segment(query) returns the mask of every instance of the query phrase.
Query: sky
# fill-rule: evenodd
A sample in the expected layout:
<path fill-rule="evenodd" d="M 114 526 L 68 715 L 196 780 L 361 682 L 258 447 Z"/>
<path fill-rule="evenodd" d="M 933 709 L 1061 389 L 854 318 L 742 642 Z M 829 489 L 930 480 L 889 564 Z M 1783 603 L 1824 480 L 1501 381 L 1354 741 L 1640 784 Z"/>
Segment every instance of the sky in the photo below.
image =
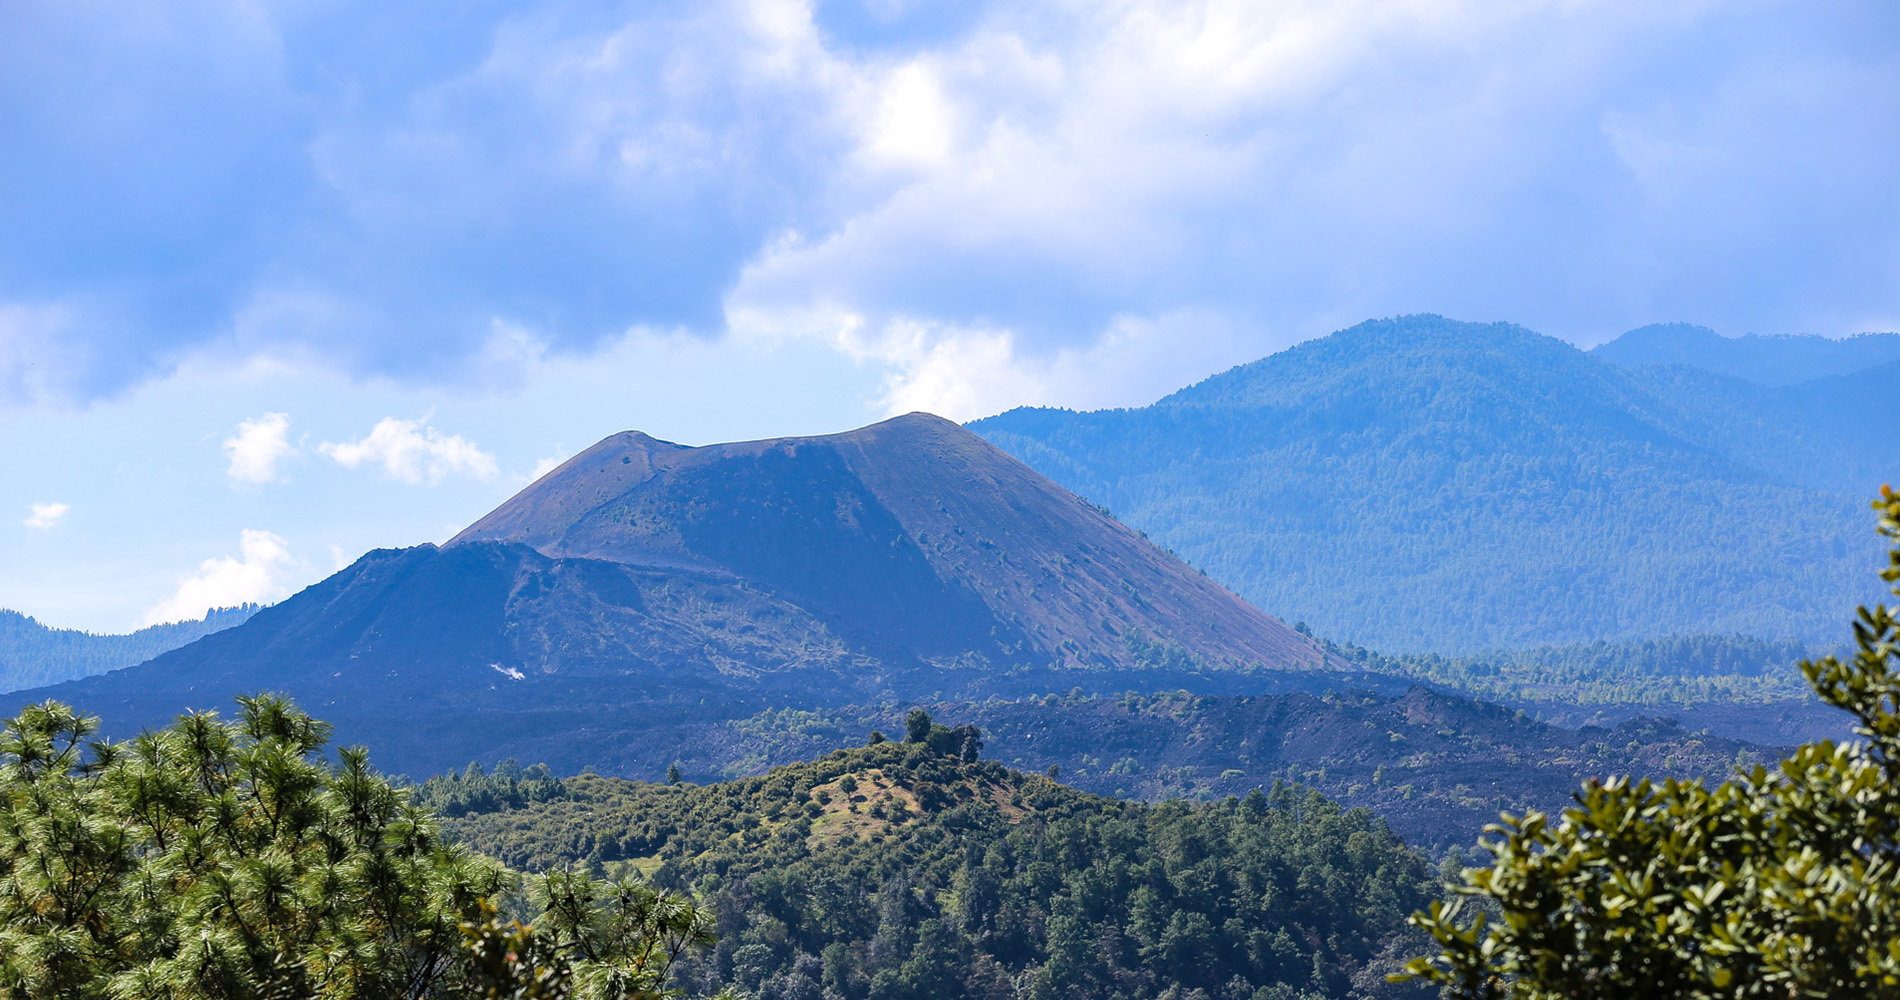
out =
<path fill-rule="evenodd" d="M 565 457 L 623 428 L 686 443 L 836 431 L 919 408 L 966 420 L 1020 405 L 1138 406 L 1212 373 L 1372 317 L 1419 312 L 1519 323 L 1586 347 L 1648 322 L 1693 321 L 1728 335 L 1900 330 L 1900 6 L 1887 1 L 1263 0 L 564 2 L 560 0 L 190 0 L 0 3 L 0 515 L 0 603 L 55 625 L 116 632 L 240 602 L 279 600 L 374 548 L 443 540 Z"/>

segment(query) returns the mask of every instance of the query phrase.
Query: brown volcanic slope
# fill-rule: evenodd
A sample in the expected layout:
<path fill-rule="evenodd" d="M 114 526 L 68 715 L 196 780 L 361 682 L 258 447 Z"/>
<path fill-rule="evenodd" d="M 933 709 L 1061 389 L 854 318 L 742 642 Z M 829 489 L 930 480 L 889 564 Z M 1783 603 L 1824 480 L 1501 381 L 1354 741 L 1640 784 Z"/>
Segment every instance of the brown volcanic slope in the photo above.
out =
<path fill-rule="evenodd" d="M 612 436 L 577 456 L 456 536 L 449 546 L 485 541 L 524 543 L 545 555 L 729 575 L 807 610 L 847 639 L 881 656 L 914 657 L 933 666 L 1139 668 L 1153 664 L 1161 647 L 1175 647 L 1209 667 L 1323 668 L 1324 656 L 1310 642 L 979 437 L 948 420 L 918 412 L 843 434 L 686 448 L 632 432 Z"/>
<path fill-rule="evenodd" d="M 686 448 L 630 433 L 612 437 L 565 464 L 444 546 L 377 551 L 240 625 L 128 669 L 8 696 L 12 707 L 54 697 L 102 716 L 107 734 L 123 737 L 193 707 L 229 710 L 235 693 L 284 691 L 336 726 L 339 741 L 372 744 L 381 767 L 419 774 L 512 755 L 572 770 L 591 764 L 627 773 L 656 773 L 710 727 L 775 706 L 824 706 L 936 697 L 978 698 L 1084 687 L 1110 691 L 1188 685 L 1236 692 L 1358 684 L 1305 639 L 962 428 L 932 416 L 910 415 L 847 434 Z"/>

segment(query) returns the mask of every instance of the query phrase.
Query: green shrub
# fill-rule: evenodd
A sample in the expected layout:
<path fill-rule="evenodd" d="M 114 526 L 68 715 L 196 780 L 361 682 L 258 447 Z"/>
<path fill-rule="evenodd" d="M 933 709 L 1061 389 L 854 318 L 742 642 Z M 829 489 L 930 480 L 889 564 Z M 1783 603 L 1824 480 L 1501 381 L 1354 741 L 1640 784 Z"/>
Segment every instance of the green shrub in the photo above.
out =
<path fill-rule="evenodd" d="M 1527 1000 L 1586 998 L 1892 997 L 1900 994 L 1900 694 L 1900 626 L 1885 604 L 1858 612 L 1852 657 L 1805 661 L 1800 666 L 1821 700 L 1853 715 L 1862 741 L 1803 745 L 1774 772 L 1759 766 L 1713 789 L 1697 782 L 1613 780 L 1587 785 L 1559 820 L 1535 812 L 1494 825 L 1493 865 L 1466 871 L 1463 898 L 1413 918 L 1439 943 L 1439 954 L 1411 962 L 1407 974 L 1442 984 L 1454 998 Z M 1900 596 L 1900 494 L 1882 487 L 1879 530 L 1894 544 L 1883 576 Z M 1480 904 L 1467 919 L 1466 899 Z"/>

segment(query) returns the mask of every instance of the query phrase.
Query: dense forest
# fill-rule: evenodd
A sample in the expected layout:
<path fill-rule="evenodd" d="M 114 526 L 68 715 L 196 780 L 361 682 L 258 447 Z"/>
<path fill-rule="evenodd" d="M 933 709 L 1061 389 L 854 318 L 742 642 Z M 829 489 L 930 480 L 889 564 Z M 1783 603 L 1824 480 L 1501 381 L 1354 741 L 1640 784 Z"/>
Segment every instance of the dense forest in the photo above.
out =
<path fill-rule="evenodd" d="M 469 772 L 433 779 L 419 788 L 417 801 L 456 814 L 445 822 L 471 847 L 532 871 L 579 861 L 609 870 L 631 866 L 662 887 L 692 890 L 717 918 L 718 946 L 679 966 L 682 983 L 702 993 L 730 984 L 761 996 L 792 998 L 1195 997 L 1261 1000 L 1388 994 L 1384 977 L 1417 941 L 1404 930 L 1404 917 L 1434 896 L 1435 879 L 1428 865 L 1367 811 L 1344 809 L 1316 792 L 1289 785 L 1215 802 L 1143 804 L 1100 797 L 975 757 L 977 746 L 913 715 L 905 742 L 883 741 L 748 778 L 708 785 L 632 782 L 585 774 L 556 783 L 523 771 Z"/>
<path fill-rule="evenodd" d="M 0 693 L 47 685 L 131 666 L 185 645 L 205 635 L 242 624 L 258 610 L 258 605 L 253 604 L 209 610 L 203 620 L 154 625 L 125 635 L 97 634 L 77 630 L 52 628 L 20 613 L 0 608 Z"/>
<path fill-rule="evenodd" d="M 403 789 L 376 773 L 364 748 L 329 746 L 329 727 L 280 697 L 243 697 L 232 720 L 204 711 L 120 744 L 96 739 L 96 720 L 54 701 L 26 708 L 0 731 L 0 997 L 72 1000 L 236 1000 L 259 997 L 396 1000 L 483 996 L 547 1000 L 657 1000 L 662 996 L 874 1000 L 993 997 L 1205 998 L 1271 1000 L 1423 995 L 1385 979 L 1425 943 L 1405 922 L 1437 893 L 1433 869 L 1376 818 L 1290 784 L 1214 803 L 1146 804 L 1103 798 L 981 759 L 981 733 L 909 712 L 901 743 L 873 733 L 869 744 L 751 778 L 711 785 L 635 783 L 585 774 L 561 781 L 540 768 L 473 769 Z"/>
<path fill-rule="evenodd" d="M 1900 461 L 1900 444 L 1864 418 L 1890 389 L 1890 373 L 1878 368 L 1796 386 L 1770 387 L 1678 366 L 1626 369 L 1518 327 L 1409 317 L 1367 323 L 1209 378 L 1145 408 L 1091 412 L 1023 408 L 972 423 L 971 428 L 1066 487 L 1107 508 L 1260 607 L 1331 637 L 1386 651 L 1455 654 L 1556 643 L 1632 640 L 1688 632 L 1818 640 L 1830 636 L 1834 614 L 1877 595 L 1864 581 L 1878 557 L 1860 498 Z"/>

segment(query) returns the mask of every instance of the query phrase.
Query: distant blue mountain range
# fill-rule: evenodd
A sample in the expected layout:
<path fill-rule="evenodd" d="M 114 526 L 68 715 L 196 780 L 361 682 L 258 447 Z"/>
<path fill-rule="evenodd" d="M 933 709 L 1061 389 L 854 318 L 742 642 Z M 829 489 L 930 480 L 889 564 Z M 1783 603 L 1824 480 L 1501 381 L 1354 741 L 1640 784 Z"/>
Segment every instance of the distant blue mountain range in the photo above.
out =
<path fill-rule="evenodd" d="M 235 607 L 208 610 L 204 619 L 155 625 L 127 634 L 97 634 L 77 630 L 53 628 L 17 612 L 0 608 L 0 693 L 51 684 L 131 666 L 215 632 L 246 622 L 260 607 L 254 603 Z"/>
<path fill-rule="evenodd" d="M 1589 353 L 1517 326 L 1413 316 L 1370 322 L 1225 372 L 1142 408 L 1087 412 L 1025 407 L 972 423 L 970 428 L 1061 484 L 1105 507 L 1265 610 L 1331 637 L 1389 651 L 1465 652 L 1490 648 L 1711 633 L 1839 642 L 1853 606 L 1880 596 L 1873 570 L 1880 552 L 1866 503 L 1881 482 L 1900 479 L 1900 437 L 1891 433 L 1892 398 L 1900 377 L 1894 337 L 1725 339 L 1690 327 L 1645 328 Z"/>
<path fill-rule="evenodd" d="M 1832 376 L 1846 376 L 1880 366 L 1900 364 L 1900 333 L 1869 333 L 1838 340 L 1814 336 L 1762 336 L 1724 337 L 1707 328 L 1686 324 L 1661 324 L 1639 328 L 1591 350 L 1591 355 L 1627 368 L 1655 365 L 1680 365 L 1772 386 L 1784 386 Z"/>

